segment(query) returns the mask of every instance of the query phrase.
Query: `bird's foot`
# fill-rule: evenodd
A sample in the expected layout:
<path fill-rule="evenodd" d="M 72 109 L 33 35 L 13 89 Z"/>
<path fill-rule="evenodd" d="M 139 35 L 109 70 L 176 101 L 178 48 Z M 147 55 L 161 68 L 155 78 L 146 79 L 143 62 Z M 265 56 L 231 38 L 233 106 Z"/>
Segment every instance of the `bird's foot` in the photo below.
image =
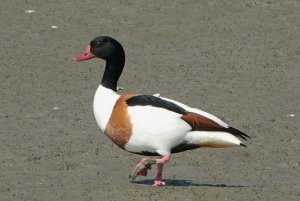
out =
<path fill-rule="evenodd" d="M 145 176 L 146 177 L 148 173 L 148 170 L 151 170 L 151 165 L 155 164 L 157 160 L 148 158 L 144 158 L 140 160 L 135 167 L 131 175 L 131 178 L 133 182 L 138 175 L 143 176 Z"/>
<path fill-rule="evenodd" d="M 156 187 L 160 187 L 166 185 L 166 184 L 164 180 L 155 178 L 154 181 L 153 185 L 152 186 Z"/>

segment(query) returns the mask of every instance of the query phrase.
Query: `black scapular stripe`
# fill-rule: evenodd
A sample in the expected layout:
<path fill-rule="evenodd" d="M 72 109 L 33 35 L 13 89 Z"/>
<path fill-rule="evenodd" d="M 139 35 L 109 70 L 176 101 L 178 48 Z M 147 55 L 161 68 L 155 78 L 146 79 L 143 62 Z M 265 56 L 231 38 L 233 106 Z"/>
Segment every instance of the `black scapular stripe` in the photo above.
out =
<path fill-rule="evenodd" d="M 155 96 L 147 95 L 139 95 L 128 99 L 126 102 L 128 106 L 152 106 L 166 109 L 176 113 L 182 114 L 183 115 L 187 113 L 187 111 L 181 107 L 176 104 L 166 100 L 160 98 Z"/>

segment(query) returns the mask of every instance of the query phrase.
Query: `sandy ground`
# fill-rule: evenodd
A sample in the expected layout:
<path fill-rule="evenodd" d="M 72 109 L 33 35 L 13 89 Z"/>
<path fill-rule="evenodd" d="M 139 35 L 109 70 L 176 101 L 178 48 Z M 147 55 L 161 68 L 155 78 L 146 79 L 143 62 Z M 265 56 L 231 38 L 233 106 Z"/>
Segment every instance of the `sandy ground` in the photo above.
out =
<path fill-rule="evenodd" d="M 296 0 L 270 1 L 184 1 L 124 1 L 58 0 L 54 1 L 14 0 L 2 0 L 0 13 L 0 52 L 1 97 L 0 172 L 0 200 L 54 200 L 203 200 L 300 200 L 300 139 L 299 134 L 300 64 L 300 2 Z M 92 38 L 99 35 L 110 35 L 121 41 L 127 54 L 126 67 L 119 84 L 126 89 L 122 93 L 130 92 L 148 94 L 160 93 L 166 97 L 172 98 L 214 114 L 234 126 L 252 135 L 248 148 L 216 149 L 200 149 L 174 155 L 165 169 L 166 187 L 154 188 L 150 186 L 150 179 L 154 178 L 155 170 L 146 178 L 138 178 L 137 183 L 131 183 L 128 177 L 133 166 L 141 157 L 120 150 L 100 131 L 94 119 L 92 104 L 94 93 L 100 82 L 105 62 L 97 59 L 82 63 L 75 63 L 70 58 L 81 53 Z M 26 14 L 25 10 L 36 10 Z"/>

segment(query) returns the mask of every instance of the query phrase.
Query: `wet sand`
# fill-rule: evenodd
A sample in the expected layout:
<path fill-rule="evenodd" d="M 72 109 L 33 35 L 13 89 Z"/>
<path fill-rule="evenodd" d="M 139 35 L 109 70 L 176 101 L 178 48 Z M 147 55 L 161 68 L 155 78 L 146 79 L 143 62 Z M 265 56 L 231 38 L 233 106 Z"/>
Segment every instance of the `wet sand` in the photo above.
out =
<path fill-rule="evenodd" d="M 299 16 L 300 2 L 295 0 L 283 1 L 204 1 L 198 2 L 168 1 L 159 4 L 155 1 L 66 1 L 2 0 L 0 13 L 1 59 L 0 69 L 1 81 L 0 200 L 136 200 L 300 200 L 299 146 L 300 54 L 300 21 Z M 131 169 L 141 157 L 126 152 L 116 147 L 100 130 L 95 122 L 92 107 L 94 93 L 100 83 L 105 63 L 99 59 L 77 64 L 70 59 L 75 55 L 81 53 L 92 38 L 99 35 L 108 35 L 117 38 L 124 46 L 127 58 L 125 68 L 119 83 L 125 90 L 120 93 L 130 92 L 148 94 L 161 93 L 162 96 L 172 98 L 216 115 L 235 127 L 240 129 L 252 136 L 247 148 L 217 149 L 199 149 L 173 155 L 170 163 L 166 165 L 164 175 L 167 185 L 162 188 L 152 188 L 150 179 L 155 176 L 155 168 L 147 178 L 139 177 L 134 184 L 128 179 Z M 30 14 L 25 10 L 36 10 Z"/>

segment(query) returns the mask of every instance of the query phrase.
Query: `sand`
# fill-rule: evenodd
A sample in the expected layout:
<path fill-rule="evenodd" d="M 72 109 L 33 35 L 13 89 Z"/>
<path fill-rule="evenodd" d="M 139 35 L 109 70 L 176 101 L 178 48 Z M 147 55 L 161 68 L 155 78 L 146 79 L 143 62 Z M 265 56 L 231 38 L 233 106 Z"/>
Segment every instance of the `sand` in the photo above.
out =
<path fill-rule="evenodd" d="M 0 13 L 1 59 L 0 69 L 1 81 L 0 200 L 54 200 L 173 200 L 300 200 L 300 150 L 299 146 L 300 54 L 300 2 L 296 0 L 276 1 L 221 1 L 217 0 L 189 1 L 72 1 L 2 0 Z M 155 175 L 155 167 L 147 178 L 139 177 L 134 184 L 128 178 L 132 168 L 141 157 L 121 150 L 102 134 L 95 121 L 92 109 L 93 96 L 100 83 L 105 63 L 99 59 L 78 63 L 71 61 L 72 57 L 83 52 L 91 39 L 99 35 L 109 35 L 119 40 L 125 48 L 127 59 L 125 68 L 119 83 L 125 89 L 119 93 L 135 93 L 152 94 L 157 93 L 211 113 L 223 119 L 232 126 L 240 129 L 252 136 L 246 148 L 216 149 L 199 149 L 173 155 L 164 172 L 167 186 L 160 188 L 151 187 L 151 180 Z"/>

